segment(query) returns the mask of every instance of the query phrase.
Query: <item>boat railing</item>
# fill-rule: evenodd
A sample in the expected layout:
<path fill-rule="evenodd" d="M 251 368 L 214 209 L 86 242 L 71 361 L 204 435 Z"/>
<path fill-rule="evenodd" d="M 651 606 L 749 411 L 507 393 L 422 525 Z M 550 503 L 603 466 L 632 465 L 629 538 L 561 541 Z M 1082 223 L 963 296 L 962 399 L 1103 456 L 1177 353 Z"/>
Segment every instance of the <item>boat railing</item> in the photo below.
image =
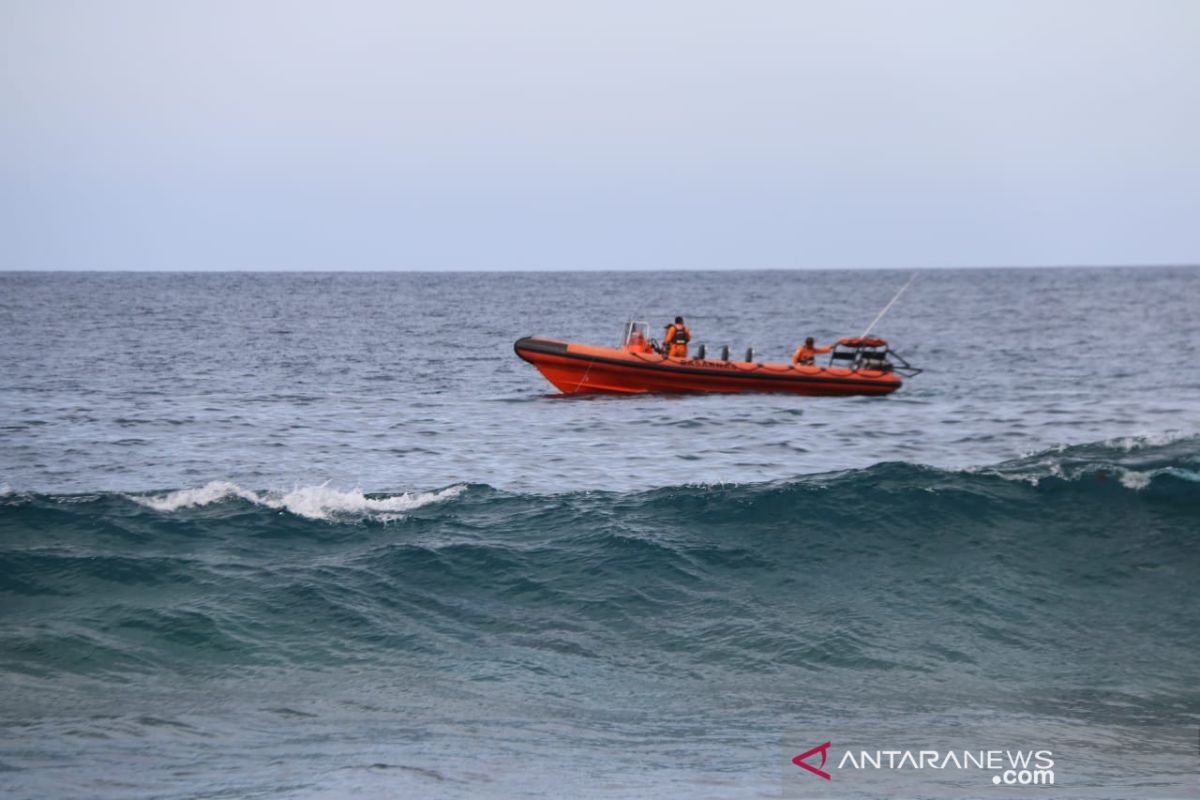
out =
<path fill-rule="evenodd" d="M 830 354 L 829 367 L 843 367 L 856 371 L 896 372 L 906 377 L 912 377 L 921 373 L 921 369 L 912 366 L 899 354 L 890 348 L 885 340 L 859 338 L 838 340 Z"/>

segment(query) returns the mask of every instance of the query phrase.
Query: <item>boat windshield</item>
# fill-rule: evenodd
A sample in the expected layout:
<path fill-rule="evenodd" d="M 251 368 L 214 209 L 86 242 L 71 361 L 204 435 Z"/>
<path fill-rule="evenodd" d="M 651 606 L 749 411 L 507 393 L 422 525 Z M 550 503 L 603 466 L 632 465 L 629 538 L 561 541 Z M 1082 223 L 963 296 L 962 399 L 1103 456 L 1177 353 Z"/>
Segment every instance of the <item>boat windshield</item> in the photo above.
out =
<path fill-rule="evenodd" d="M 641 321 L 627 321 L 625 324 L 622 342 L 622 347 L 634 347 L 640 349 L 645 347 L 649 343 L 648 330 L 648 323 Z"/>

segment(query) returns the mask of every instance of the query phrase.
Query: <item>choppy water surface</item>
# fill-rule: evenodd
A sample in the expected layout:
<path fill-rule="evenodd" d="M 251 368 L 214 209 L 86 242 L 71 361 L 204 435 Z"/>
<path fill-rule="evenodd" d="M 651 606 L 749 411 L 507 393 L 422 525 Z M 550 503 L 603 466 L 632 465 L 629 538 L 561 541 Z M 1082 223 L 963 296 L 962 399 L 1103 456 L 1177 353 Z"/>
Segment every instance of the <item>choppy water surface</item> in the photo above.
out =
<path fill-rule="evenodd" d="M 783 359 L 800 337 L 857 334 L 908 276 L 891 272 L 620 275 L 0 275 L 0 790 L 13 797 L 804 797 L 803 774 L 788 760 L 834 730 L 879 737 L 880 748 L 959 738 L 956 747 L 1038 745 L 1059 753 L 1057 797 L 1194 797 L 1200 639 L 1200 374 L 1190 367 L 1200 353 L 1200 271 L 1156 269 L 928 272 L 920 277 L 880 329 L 924 373 L 891 398 L 712 397 L 563 399 L 510 351 L 513 339 L 534 333 L 596 343 L 614 342 L 624 317 L 687 317 L 697 337 Z M 862 796 L 933 796 L 905 787 L 863 789 Z M 991 785 L 967 786 L 957 796 L 1010 796 Z"/>
<path fill-rule="evenodd" d="M 632 315 L 660 325 L 681 312 L 700 341 L 755 347 L 763 360 L 785 360 L 802 336 L 858 335 L 909 275 L 892 272 L 441 275 L 393 274 L 1 275 L 3 444 L 0 478 L 14 488 L 70 492 L 188 488 L 223 479 L 254 489 L 319 485 L 392 491 L 438 488 L 461 481 L 535 493 L 590 489 L 629 490 L 697 482 L 755 482 L 888 461 L 954 466 L 986 464 L 1066 443 L 1079 444 L 1129 435 L 1200 429 L 1200 373 L 1192 367 L 1200 354 L 1200 270 L 933 271 L 920 276 L 877 330 L 926 372 L 890 398 L 704 397 L 546 401 L 553 388 L 510 348 L 519 335 L 538 334 L 591 343 L 616 343 L 623 319 Z"/>

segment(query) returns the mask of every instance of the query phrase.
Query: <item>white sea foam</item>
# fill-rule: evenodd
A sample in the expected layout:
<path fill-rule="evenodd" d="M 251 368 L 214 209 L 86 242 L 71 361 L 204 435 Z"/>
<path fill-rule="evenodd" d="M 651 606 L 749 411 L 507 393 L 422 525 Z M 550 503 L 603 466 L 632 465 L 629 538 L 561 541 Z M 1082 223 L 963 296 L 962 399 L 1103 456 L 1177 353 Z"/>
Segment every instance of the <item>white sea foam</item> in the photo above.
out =
<path fill-rule="evenodd" d="M 1200 482 L 1200 473 L 1173 466 L 1139 470 L 1118 466 L 1101 467 L 1097 465 L 1089 465 L 1085 468 L 1065 470 L 1058 464 L 1049 464 L 1042 473 L 1028 472 L 1006 472 L 983 468 L 978 468 L 965 471 L 977 474 L 991 475 L 1015 482 L 1024 482 L 1036 487 L 1044 478 L 1053 477 L 1067 481 L 1092 480 L 1104 480 L 1110 476 L 1115 478 L 1124 488 L 1137 491 L 1148 488 L 1156 477 L 1166 475 L 1192 482 Z"/>
<path fill-rule="evenodd" d="M 465 485 L 457 485 L 433 492 L 406 493 L 399 495 L 377 498 L 368 497 L 359 489 L 341 491 L 322 485 L 297 488 L 279 497 L 270 496 L 260 499 L 263 504 L 273 508 L 280 508 L 311 519 L 327 519 L 334 515 L 370 516 L 382 520 L 396 519 L 402 516 L 402 512 L 413 510 L 432 503 L 445 501 L 456 497 L 466 489 Z"/>
<path fill-rule="evenodd" d="M 450 500 L 465 491 L 465 485 L 457 485 L 431 492 L 418 492 L 375 498 L 366 496 L 360 488 L 344 491 L 332 488 L 326 484 L 296 488 L 286 492 L 256 492 L 245 489 L 229 481 L 212 481 L 202 487 L 175 491 L 161 496 L 130 495 L 131 500 L 160 512 L 171 512 L 185 508 L 209 505 L 233 498 L 238 498 L 263 507 L 287 511 L 306 518 L 327 520 L 337 516 L 366 516 L 383 521 L 401 518 L 404 513 L 432 503 Z"/>
<path fill-rule="evenodd" d="M 1139 490 L 1148 486 L 1155 477 L 1166 475 L 1182 480 L 1193 482 L 1200 482 L 1200 472 L 1172 466 L 1140 471 L 1125 469 L 1120 470 L 1119 479 L 1120 483 L 1127 488 Z"/>
<path fill-rule="evenodd" d="M 1197 434 L 1183 431 L 1168 431 L 1159 433 L 1131 436 L 1118 437 L 1107 440 L 1101 444 L 1129 452 L 1143 448 L 1164 446 L 1198 437 Z"/>
<path fill-rule="evenodd" d="M 1152 471 L 1144 472 L 1126 469 L 1120 469 L 1117 474 L 1120 484 L 1126 488 L 1134 490 L 1140 490 L 1145 488 L 1150 485 L 1152 478 L 1161 471 L 1156 470 Z"/>
<path fill-rule="evenodd" d="M 1138 457 L 1139 451 L 1165 447 L 1178 443 L 1194 441 L 1200 438 L 1197 434 L 1183 431 L 1167 431 L 1159 433 L 1117 437 L 1082 445 L 1059 445 L 1025 455 L 1014 461 L 992 466 L 973 467 L 962 470 L 969 473 L 991 475 L 1036 486 L 1045 478 L 1056 478 L 1067 481 L 1113 477 L 1125 488 L 1140 491 L 1151 485 L 1153 479 L 1161 475 L 1169 475 L 1188 481 L 1200 480 L 1196 472 L 1177 466 L 1154 467 L 1147 464 L 1140 470 L 1112 462 L 1123 460 L 1120 455 L 1101 461 L 1088 461 L 1085 457 L 1103 449 L 1120 451 Z"/>
<path fill-rule="evenodd" d="M 175 491 L 163 496 L 130 496 L 137 502 L 158 511 L 169 512 L 184 508 L 209 505 L 235 496 L 251 502 L 260 503 L 259 496 L 228 481 L 212 481 L 202 487 Z"/>

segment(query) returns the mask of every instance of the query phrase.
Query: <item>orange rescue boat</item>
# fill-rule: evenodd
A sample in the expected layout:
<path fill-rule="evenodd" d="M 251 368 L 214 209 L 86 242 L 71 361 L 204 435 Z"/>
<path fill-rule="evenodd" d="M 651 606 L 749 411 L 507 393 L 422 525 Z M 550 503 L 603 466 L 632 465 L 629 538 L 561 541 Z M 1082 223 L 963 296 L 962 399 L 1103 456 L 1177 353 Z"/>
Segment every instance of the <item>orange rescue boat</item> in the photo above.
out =
<path fill-rule="evenodd" d="M 920 373 L 889 348 L 886 340 L 875 338 L 845 338 L 837 341 L 826 365 L 801 365 L 755 362 L 750 350 L 745 361 L 730 361 L 726 346 L 720 359 L 709 359 L 702 344 L 696 357 L 678 358 L 664 355 L 657 344 L 646 337 L 646 323 L 630 322 L 626 326 L 623 344 L 617 348 L 593 346 L 536 337 L 520 338 L 513 347 L 518 356 L 536 367 L 563 394 L 604 393 L 714 393 L 781 392 L 805 395 L 886 395 L 902 387 L 901 372 L 907 377 Z"/>

